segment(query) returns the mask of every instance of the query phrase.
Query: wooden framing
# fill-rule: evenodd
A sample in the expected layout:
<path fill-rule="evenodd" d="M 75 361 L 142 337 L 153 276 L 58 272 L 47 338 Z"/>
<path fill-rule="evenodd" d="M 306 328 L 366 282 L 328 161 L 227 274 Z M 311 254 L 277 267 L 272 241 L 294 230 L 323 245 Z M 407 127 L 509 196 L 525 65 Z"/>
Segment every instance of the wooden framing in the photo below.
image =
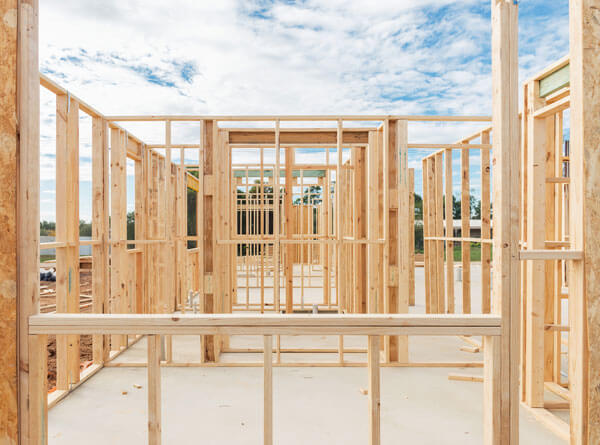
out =
<path fill-rule="evenodd" d="M 564 437 L 567 427 L 547 413 L 547 409 L 570 407 L 570 444 L 591 444 L 600 441 L 598 379 L 597 267 L 598 188 L 594 166 L 600 163 L 598 151 L 598 41 L 597 0 L 570 0 L 571 55 L 526 82 L 520 131 L 518 119 L 517 6 L 514 1 L 492 0 L 492 37 L 493 105 L 492 126 L 451 144 L 409 143 L 407 127 L 412 121 L 489 122 L 491 118 L 480 116 L 105 116 L 38 72 L 37 1 L 13 0 L 2 3 L 0 70 L 2 77 L 0 135 L 7 150 L 2 151 L 4 193 L 0 204 L 9 226 L 2 239 L 1 311 L 7 323 L 0 373 L 9 382 L 1 412 L 7 420 L 0 441 L 38 444 L 47 441 L 47 408 L 84 381 L 142 335 L 148 335 L 149 443 L 160 443 L 160 366 L 174 366 L 170 336 L 186 333 L 201 336 L 200 366 L 219 366 L 219 352 L 229 350 L 229 335 L 247 334 L 264 335 L 265 403 L 265 443 L 273 442 L 272 367 L 291 365 L 281 362 L 281 334 L 339 335 L 339 366 L 368 366 L 370 442 L 380 443 L 380 366 L 421 366 L 408 360 L 408 335 L 483 336 L 484 362 L 470 365 L 484 367 L 484 443 L 518 443 L 518 410 L 521 397 L 531 412 Z M 57 162 L 66 169 L 57 179 L 57 240 L 40 247 L 57 249 L 57 315 L 39 315 L 39 285 L 34 278 L 39 266 L 39 171 L 30 167 L 39 163 L 39 83 L 57 97 Z M 407 150 L 438 150 L 423 159 L 426 301 L 427 315 L 407 314 L 414 300 L 413 175 L 407 164 Z M 245 198 L 245 210 L 255 226 L 240 238 L 232 226 L 235 212 L 232 149 L 239 147 L 260 149 L 261 200 Z M 79 236 L 79 112 L 92 117 L 93 237 L 83 243 Z M 245 309 L 262 311 L 247 317 L 232 313 L 237 308 L 239 244 L 248 247 L 244 273 L 260 271 L 260 303 L 246 300 Z M 93 269 L 92 314 L 80 314 L 79 246 L 92 245 Z M 481 153 L 481 238 L 471 237 L 470 160 L 474 151 Z M 146 145 L 117 125 L 118 121 L 165 122 L 165 144 Z M 296 301 L 296 287 L 304 292 L 318 276 L 324 299 L 315 307 L 339 312 L 314 318 L 290 314 L 307 303 Z M 461 152 L 461 237 L 453 237 L 452 160 L 455 149 Z M 470 248 L 481 243 L 481 315 L 472 315 Z M 135 161 L 135 240 L 127 240 L 126 159 Z M 368 335 L 367 362 L 345 363 L 343 335 Z M 48 335 L 57 335 L 57 393 L 48 401 L 46 351 Z M 171 122 L 197 122 L 201 128 L 198 144 L 172 144 Z M 455 314 L 453 244 L 462 243 L 462 314 Z M 79 335 L 93 335 L 94 370 L 79 374 Z M 314 184 L 322 187 L 319 193 L 308 192 L 311 230 L 305 233 L 304 201 L 307 171 L 326 171 Z M 326 149 L 326 165 L 296 164 L 296 148 Z M 197 195 L 197 235 L 188 237 L 186 194 L 191 183 Z M 218 126 L 221 121 L 274 122 L 274 129 L 226 129 Z M 563 111 L 571 109 L 572 153 L 562 153 Z M 288 121 L 337 122 L 337 128 L 280 128 Z M 284 274 L 286 315 L 262 313 L 279 309 L 280 269 Z M 568 334 L 569 379 L 565 381 L 560 361 Z M 199 314 L 190 314 L 186 297 L 188 290 L 198 294 Z M 344 121 L 377 121 L 377 127 L 344 128 Z M 284 194 L 280 189 L 280 149 L 286 150 Z M 198 165 L 185 164 L 187 149 L 199 151 Z M 549 390 L 568 400 L 554 405 L 543 398 Z M 265 180 L 271 182 L 272 211 L 264 201 Z M 264 148 L 275 148 L 275 164 L 264 163 Z M 563 325 L 562 300 L 569 299 L 569 322 Z M 161 335 L 166 338 L 166 362 L 161 364 Z M 299 184 L 301 203 L 295 208 L 293 189 Z M 329 163 L 329 148 L 337 147 L 337 162 Z M 276 363 L 272 363 L 272 335 L 276 336 Z M 180 164 L 171 162 L 174 148 L 180 151 Z M 273 301 L 264 293 L 272 279 Z M 562 172 L 567 163 L 572 166 L 572 175 Z M 344 162 L 342 149 L 349 149 L 349 160 Z M 199 173 L 195 180 L 187 172 L 195 168 Z M 351 197 L 353 204 L 345 209 L 345 197 Z M 305 285 L 305 265 L 311 278 Z"/>
<path fill-rule="evenodd" d="M 595 0 L 570 0 L 570 52 L 572 151 L 571 160 L 572 168 L 569 209 L 570 213 L 569 238 L 572 249 L 584 251 L 583 259 L 572 263 L 569 274 L 569 317 L 571 330 L 569 337 L 569 374 L 571 378 L 571 444 L 592 444 L 600 441 L 600 395 L 597 390 L 599 383 L 598 369 L 600 361 L 598 310 L 598 285 L 597 276 L 600 251 L 598 243 L 598 179 L 594 166 L 598 165 L 600 154 L 597 149 L 599 142 L 598 120 L 593 117 L 599 114 L 599 105 L 597 98 L 597 90 L 599 86 L 599 25 L 596 19 L 599 2 Z"/>

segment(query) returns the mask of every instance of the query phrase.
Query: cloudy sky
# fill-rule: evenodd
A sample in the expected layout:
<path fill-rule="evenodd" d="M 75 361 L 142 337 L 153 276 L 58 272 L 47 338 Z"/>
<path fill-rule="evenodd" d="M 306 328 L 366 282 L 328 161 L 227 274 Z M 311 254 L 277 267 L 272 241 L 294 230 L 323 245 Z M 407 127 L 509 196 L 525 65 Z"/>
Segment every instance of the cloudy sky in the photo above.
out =
<path fill-rule="evenodd" d="M 373 0 L 311 0 L 299 1 L 241 0 L 40 0 L 40 70 L 104 114 L 434 114 L 485 115 L 491 114 L 490 0 Z M 568 0 L 521 0 L 520 5 L 520 75 L 521 81 L 568 52 Z M 42 89 L 42 112 L 41 219 L 54 220 L 56 166 L 54 161 L 55 97 Z M 472 124 L 434 125 L 410 125 L 410 142 L 453 142 L 479 127 Z M 81 218 L 90 220 L 90 119 L 81 117 Z M 162 129 L 132 124 L 127 128 L 150 144 L 161 137 Z M 472 186 L 477 189 L 479 157 L 476 153 L 472 157 Z M 411 153 L 411 165 L 419 169 L 422 153 Z M 193 128 L 181 129 L 181 139 L 189 135 Z M 127 203 L 134 204 L 131 192 Z"/>

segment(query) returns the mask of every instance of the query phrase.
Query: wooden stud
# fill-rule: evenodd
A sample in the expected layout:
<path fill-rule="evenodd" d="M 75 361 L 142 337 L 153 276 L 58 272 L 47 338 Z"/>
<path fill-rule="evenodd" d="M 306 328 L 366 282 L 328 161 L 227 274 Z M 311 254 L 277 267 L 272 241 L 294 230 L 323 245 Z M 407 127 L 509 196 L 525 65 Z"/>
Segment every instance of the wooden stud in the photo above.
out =
<path fill-rule="evenodd" d="M 379 445 L 381 440 L 380 421 L 380 370 L 379 365 L 380 357 L 380 340 L 379 336 L 373 335 L 368 336 L 368 368 L 369 386 L 368 390 L 369 400 L 369 424 L 370 430 L 369 441 L 370 445 Z"/>
<path fill-rule="evenodd" d="M 272 364 L 272 346 L 273 340 L 271 335 L 264 335 L 264 342 L 264 403 L 264 445 L 273 445 L 273 393 Z"/>
<path fill-rule="evenodd" d="M 56 239 L 60 242 L 67 242 L 68 246 L 57 250 L 57 272 L 56 295 L 57 312 L 72 313 L 79 312 L 80 303 L 79 254 L 79 105 L 70 96 L 57 96 L 56 123 L 56 164 L 64 169 L 64 174 L 57 174 L 56 181 Z M 79 336 L 60 337 L 56 338 L 57 372 L 57 390 L 67 390 L 79 381 L 80 366 Z"/>
<path fill-rule="evenodd" d="M 540 198 L 545 196 L 546 144 L 546 121 L 534 117 L 534 112 L 540 105 L 542 101 L 539 95 L 539 82 L 533 82 L 528 85 L 528 139 L 527 146 L 528 154 L 527 175 L 528 187 L 527 191 L 528 197 L 527 211 L 528 217 L 527 250 L 544 249 L 545 231 L 539 229 L 545 225 L 545 199 Z M 526 402 L 531 408 L 543 408 L 544 356 L 544 308 L 545 268 L 543 260 L 529 260 L 527 266 L 527 288 L 526 351 Z"/>
<path fill-rule="evenodd" d="M 445 215 L 445 221 L 446 227 L 445 236 L 454 237 L 453 198 L 453 171 L 452 160 L 453 156 L 452 149 L 446 149 L 445 152 Z M 454 241 L 448 240 L 446 243 L 446 291 L 447 313 L 455 313 L 454 271 Z"/>
<path fill-rule="evenodd" d="M 470 238 L 471 213 L 470 208 L 470 150 L 466 149 L 461 151 L 461 238 Z M 471 243 L 464 240 L 461 244 L 462 278 L 462 297 L 463 313 L 471 313 L 471 281 L 470 277 L 471 267 L 470 253 Z"/>
<path fill-rule="evenodd" d="M 491 217 L 490 194 L 490 173 L 491 169 L 490 162 L 490 154 L 488 150 L 480 150 L 481 176 L 481 239 L 491 239 Z M 490 284 L 491 272 L 491 246 L 486 243 L 481 243 L 481 281 L 482 303 L 482 313 L 490 313 L 491 309 L 491 288 Z M 481 132 L 481 143 L 489 144 L 490 140 L 490 136 L 489 132 Z"/>
<path fill-rule="evenodd" d="M 484 371 L 487 377 L 484 381 L 484 444 L 519 444 L 519 342 L 520 300 L 518 251 L 519 229 L 519 179 L 520 175 L 519 154 L 518 83 L 518 5 L 512 1 L 492 0 L 492 37 L 493 131 L 493 175 L 494 231 L 493 258 L 494 270 L 492 288 L 492 312 L 502 317 L 502 335 L 498 340 L 484 341 Z"/>
<path fill-rule="evenodd" d="M 600 262 L 600 246 L 598 233 L 600 208 L 597 167 L 600 163 L 598 117 L 600 110 L 597 93 L 600 83 L 599 58 L 600 34 L 598 19 L 599 0 L 571 0 L 569 10 L 570 40 L 571 134 L 569 205 L 569 238 L 572 248 L 583 251 L 583 261 L 572 261 L 569 268 L 569 323 L 571 328 L 569 338 L 569 378 L 571 398 L 570 423 L 570 443 L 576 445 L 596 444 L 600 442 L 600 377 L 598 373 L 600 358 L 600 331 L 598 297 L 600 293 L 597 275 Z"/>
<path fill-rule="evenodd" d="M 108 127 L 106 121 L 96 116 L 92 121 L 92 238 L 101 242 L 92 247 L 92 283 L 93 313 L 108 313 L 109 305 L 109 256 L 108 252 L 109 230 L 109 186 L 108 165 L 109 161 L 108 146 Z M 109 338 L 102 336 L 93 336 L 93 359 L 95 364 L 101 364 L 109 358 L 110 348 Z"/>
<path fill-rule="evenodd" d="M 161 339 L 161 335 L 151 335 L 147 336 L 148 348 L 148 438 L 149 445 L 160 445 L 162 432 L 161 407 L 161 382 L 160 359 Z"/>
<path fill-rule="evenodd" d="M 3 421 L 0 430 L 0 442 L 18 444 L 20 435 L 25 441 L 29 432 L 28 403 L 29 346 L 27 331 L 28 326 L 27 317 L 39 311 L 39 283 L 32 278 L 38 266 L 37 245 L 39 241 L 39 222 L 30 215 L 21 215 L 19 204 L 25 204 L 24 211 L 35 211 L 35 206 L 39 206 L 39 169 L 33 173 L 33 179 L 26 173 L 24 179 L 21 173 L 26 171 L 19 162 L 21 156 L 39 162 L 39 133 L 36 144 L 29 146 L 20 143 L 19 137 L 25 137 L 27 142 L 33 142 L 36 135 L 28 134 L 36 129 L 34 117 L 39 124 L 39 116 L 34 115 L 35 110 L 22 109 L 22 105 L 29 106 L 36 95 L 29 94 L 29 73 L 35 62 L 37 71 L 37 39 L 35 51 L 30 46 L 29 38 L 37 37 L 37 28 L 34 33 L 29 34 L 20 27 L 29 23 L 19 21 L 19 1 L 8 0 L 0 3 L 0 58 L 0 140 L 2 144 L 0 151 L 0 183 L 2 190 L 0 197 L 0 212 L 3 221 L 0 236 L 0 313 L 3 321 L 1 343 L 3 353 L 0 357 L 0 374 L 4 383 L 1 392 L 0 417 Z M 26 192 L 35 192 L 31 197 L 31 202 L 22 199 L 29 197 L 20 189 L 23 185 Z M 20 266 L 25 268 L 27 281 L 21 280 Z M 17 62 L 26 63 L 24 77 Z M 29 14 L 24 18 L 34 18 L 38 10 L 32 10 L 33 16 Z M 27 286 L 23 292 L 20 287 L 21 283 Z M 27 39 L 23 42 L 18 41 L 22 37 Z M 25 92 L 24 97 L 17 92 Z M 21 258 L 20 253 L 28 253 Z M 18 362 L 24 366 L 15 366 Z"/>

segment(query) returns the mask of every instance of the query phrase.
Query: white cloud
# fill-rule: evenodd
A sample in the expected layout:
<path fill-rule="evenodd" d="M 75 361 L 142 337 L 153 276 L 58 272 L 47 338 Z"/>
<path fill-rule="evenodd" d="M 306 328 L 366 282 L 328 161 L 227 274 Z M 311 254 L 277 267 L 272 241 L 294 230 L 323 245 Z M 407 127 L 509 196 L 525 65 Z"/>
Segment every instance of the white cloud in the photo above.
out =
<path fill-rule="evenodd" d="M 40 69 L 105 114 L 383 114 L 490 114 L 491 104 L 489 1 L 481 0 L 379 0 L 373 3 L 362 0 L 307 0 L 296 4 L 263 0 L 221 0 L 216 2 L 185 0 L 158 1 L 144 0 L 44 0 L 40 2 Z M 528 14 L 521 18 L 521 77 L 532 73 L 567 52 L 566 17 Z M 475 124 L 433 127 L 411 123 L 411 142 L 452 142 L 482 126 Z M 54 104 L 51 95 L 42 97 L 42 154 L 54 153 Z M 162 126 L 127 124 L 127 128 L 149 143 L 161 141 L 165 132 Z M 43 158 L 41 173 L 44 180 L 55 177 L 53 158 Z M 182 129 L 187 139 L 197 136 L 195 128 Z M 81 166 L 81 178 L 89 176 L 89 164 Z M 81 133 L 89 141 L 89 123 Z M 525 8 L 542 5 L 540 1 L 528 3 Z"/>

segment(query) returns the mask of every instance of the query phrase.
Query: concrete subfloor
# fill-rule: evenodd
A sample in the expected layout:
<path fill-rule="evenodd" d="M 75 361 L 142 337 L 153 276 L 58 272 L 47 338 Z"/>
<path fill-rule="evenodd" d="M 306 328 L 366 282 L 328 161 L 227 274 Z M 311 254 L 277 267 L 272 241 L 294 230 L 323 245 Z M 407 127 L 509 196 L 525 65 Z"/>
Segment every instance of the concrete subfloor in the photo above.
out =
<path fill-rule="evenodd" d="M 262 444 L 263 370 L 259 367 L 178 368 L 162 367 L 162 388 L 163 444 Z M 382 368 L 381 397 L 382 444 L 482 444 L 482 384 L 475 382 L 448 381 L 448 372 L 481 375 L 481 368 Z M 327 443 L 351 445 L 368 443 L 368 397 L 360 391 L 368 386 L 366 368 L 348 367 L 274 367 L 274 443 L 283 444 Z M 144 367 L 118 368 L 104 368 L 49 411 L 49 443 L 58 445 L 124 443 L 130 445 L 147 443 L 147 373 Z M 463 341 L 455 337 L 411 337 L 409 346 L 411 362 L 480 361 L 483 355 L 460 351 Z M 535 420 L 527 410 L 520 408 L 520 443 L 564 444 L 564 442 Z M 174 361 L 197 362 L 200 346 L 198 337 L 182 336 L 173 338 Z M 337 337 L 296 336 L 281 338 L 282 347 L 337 347 Z M 282 362 L 336 362 L 337 354 L 283 353 Z M 146 358 L 146 341 L 142 339 L 114 361 L 124 363 L 144 362 Z M 224 362 L 262 361 L 262 353 L 226 353 L 221 356 Z M 237 335 L 231 339 L 231 347 L 260 347 L 262 338 Z M 417 305 L 410 312 L 423 312 L 423 269 L 416 269 Z M 473 266 L 473 311 L 478 310 L 478 273 Z M 365 338 L 345 337 L 345 346 L 361 348 L 366 346 Z M 365 354 L 358 353 L 345 355 L 347 362 L 365 361 Z M 457 296 L 461 286 L 457 282 Z"/>

